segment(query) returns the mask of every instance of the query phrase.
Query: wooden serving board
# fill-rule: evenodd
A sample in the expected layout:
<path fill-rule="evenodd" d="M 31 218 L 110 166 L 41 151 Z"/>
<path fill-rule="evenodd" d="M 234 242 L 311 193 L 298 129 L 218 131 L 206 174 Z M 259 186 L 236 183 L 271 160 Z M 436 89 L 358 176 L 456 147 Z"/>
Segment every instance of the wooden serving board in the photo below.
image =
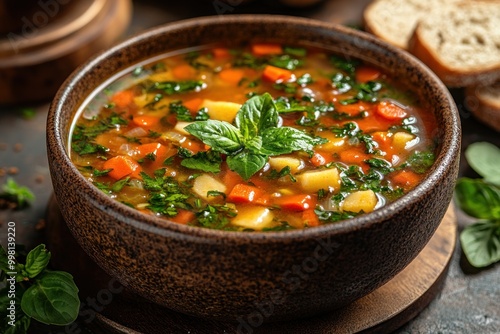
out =
<path fill-rule="evenodd" d="M 91 323 L 93 330 L 99 333 L 143 333 L 147 334 L 166 333 L 194 333 L 198 334 L 227 333 L 286 333 L 290 334 L 353 333 L 385 333 L 395 330 L 413 318 L 428 305 L 439 292 L 444 282 L 456 240 L 456 218 L 454 209 L 451 204 L 439 227 L 427 245 L 412 263 L 390 281 L 378 289 L 343 309 L 318 317 L 290 322 L 266 324 L 255 328 L 240 324 L 224 323 L 196 318 L 175 312 L 159 306 L 116 287 L 116 282 L 108 276 L 91 261 L 76 243 L 69 232 L 58 209 L 56 201 L 52 198 L 49 205 L 47 221 L 47 237 L 52 254 L 60 256 L 52 259 L 55 266 L 73 274 L 82 293 L 81 299 L 86 300 L 86 296 L 99 299 L 99 295 L 111 284 L 121 292 L 112 294 L 107 293 L 106 299 L 102 296 L 103 302 L 96 316 L 99 321 Z"/>

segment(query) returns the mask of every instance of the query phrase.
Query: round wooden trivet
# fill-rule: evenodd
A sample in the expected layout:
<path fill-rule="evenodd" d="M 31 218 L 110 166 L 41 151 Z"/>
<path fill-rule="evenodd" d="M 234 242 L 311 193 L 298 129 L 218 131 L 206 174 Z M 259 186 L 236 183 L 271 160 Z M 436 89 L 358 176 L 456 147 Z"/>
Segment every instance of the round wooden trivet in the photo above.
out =
<path fill-rule="evenodd" d="M 70 7 L 64 10 L 66 5 L 58 5 L 58 8 L 41 6 L 38 10 L 23 17 L 23 26 L 18 30 L 3 35 L 0 39 L 0 104 L 28 103 L 33 101 L 50 99 L 67 76 L 78 66 L 95 53 L 102 50 L 118 40 L 127 28 L 131 17 L 131 0 L 79 0 L 72 2 Z M 53 16 L 58 19 L 49 20 Z"/>
<path fill-rule="evenodd" d="M 106 297 L 101 296 L 103 301 L 96 316 L 98 323 L 97 332 L 108 333 L 142 333 L 146 334 L 169 333 L 189 333 L 198 334 L 231 333 L 251 334 L 256 333 L 319 334 L 325 333 L 386 333 L 395 330 L 413 318 L 428 305 L 439 292 L 446 277 L 448 266 L 454 250 L 456 238 L 456 219 L 453 206 L 451 204 L 439 227 L 427 245 L 410 265 L 383 286 L 345 308 L 322 316 L 283 323 L 274 323 L 257 326 L 252 326 L 245 322 L 237 324 L 220 322 L 196 318 L 172 311 L 147 301 L 124 290 L 113 294 L 106 292 Z M 69 258 L 52 258 L 56 266 L 73 274 L 82 292 L 94 299 L 109 289 L 110 283 L 117 292 L 116 282 L 105 274 L 85 255 L 72 238 L 63 221 L 56 203 L 53 198 L 49 204 L 48 219 L 48 230 L 49 248 L 53 254 L 70 254 Z"/>

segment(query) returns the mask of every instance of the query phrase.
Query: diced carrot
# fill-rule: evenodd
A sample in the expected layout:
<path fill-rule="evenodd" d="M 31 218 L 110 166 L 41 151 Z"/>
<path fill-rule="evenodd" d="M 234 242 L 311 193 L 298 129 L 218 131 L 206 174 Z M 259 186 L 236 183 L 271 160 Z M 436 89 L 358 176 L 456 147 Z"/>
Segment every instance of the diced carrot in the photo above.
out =
<path fill-rule="evenodd" d="M 403 170 L 392 176 L 392 182 L 405 188 L 411 188 L 416 185 L 420 181 L 421 177 L 417 174 L 411 171 L 405 170 Z"/>
<path fill-rule="evenodd" d="M 369 156 L 360 150 L 353 148 L 355 149 L 351 149 L 345 150 L 340 152 L 340 160 L 345 163 L 348 164 L 357 164 L 361 163 L 365 160 L 369 159 Z"/>
<path fill-rule="evenodd" d="M 407 112 L 401 107 L 393 103 L 386 101 L 381 101 L 377 106 L 376 110 L 375 108 L 377 114 L 389 120 L 399 120 L 404 118 L 407 116 Z"/>
<path fill-rule="evenodd" d="M 190 151 L 194 154 L 195 154 L 201 151 L 205 151 L 205 144 L 201 142 L 189 140 L 186 140 L 181 143 L 180 144 L 181 147 L 186 149 Z"/>
<path fill-rule="evenodd" d="M 264 191 L 256 187 L 242 183 L 238 183 L 240 184 L 235 185 L 227 197 L 227 201 L 233 203 L 239 204 L 250 203 L 262 204 L 263 205 L 267 204 L 269 198 Z"/>
<path fill-rule="evenodd" d="M 316 200 L 312 196 L 305 194 L 296 194 L 292 195 L 287 195 L 275 198 L 273 203 L 286 210 L 297 211 L 303 211 L 309 209 L 314 209 L 316 205 Z"/>
<path fill-rule="evenodd" d="M 111 171 L 107 174 L 114 179 L 118 180 L 128 176 L 135 178 L 140 178 L 139 174 L 142 169 L 140 165 L 134 160 L 130 156 L 125 156 L 119 155 L 121 156 L 116 156 L 111 158 L 104 162 L 103 167 L 105 169 L 111 169 Z"/>
<path fill-rule="evenodd" d="M 345 150 L 340 152 L 340 161 L 349 165 L 358 165 L 362 168 L 365 173 L 369 170 L 369 166 L 364 161 L 370 158 L 369 155 L 368 155 L 360 150 L 361 149 L 351 149 Z"/>
<path fill-rule="evenodd" d="M 316 151 L 310 160 L 313 165 L 316 166 L 316 167 L 325 165 L 333 161 L 333 155 L 325 152 L 322 152 Z"/>
<path fill-rule="evenodd" d="M 188 64 L 182 64 L 177 66 L 172 69 L 172 72 L 175 77 L 180 80 L 188 80 L 196 78 L 197 70 Z"/>
<path fill-rule="evenodd" d="M 386 153 L 389 160 L 390 161 L 392 156 L 394 153 L 394 151 L 391 144 L 392 144 L 391 138 L 389 136 L 387 132 L 382 131 L 378 131 L 373 133 L 372 134 L 372 138 L 376 141 L 379 146 L 379 148 L 381 151 Z"/>
<path fill-rule="evenodd" d="M 367 66 L 361 66 L 356 69 L 356 81 L 363 83 L 370 81 L 376 80 L 381 74 L 381 72 L 377 69 L 373 67 Z"/>
<path fill-rule="evenodd" d="M 155 169 L 155 170 L 162 167 L 165 160 L 171 156 L 176 155 L 176 150 L 167 148 L 166 146 L 159 143 L 147 143 L 149 144 L 144 144 L 137 147 L 137 151 L 138 153 L 137 157 L 140 159 L 144 159 L 150 154 L 154 154 L 154 160 L 150 160 L 150 164 L 151 168 Z"/>
<path fill-rule="evenodd" d="M 229 69 L 225 69 L 220 72 L 219 73 L 219 77 L 224 81 L 228 83 L 236 85 L 242 80 L 244 76 L 244 72 L 242 69 L 238 69 L 228 68 Z"/>
<path fill-rule="evenodd" d="M 120 108 L 124 108 L 127 107 L 133 103 L 134 99 L 134 94 L 132 91 L 128 90 L 123 90 L 125 91 L 120 91 L 113 95 L 111 99 L 111 100 L 116 106 Z"/>
<path fill-rule="evenodd" d="M 321 225 L 319 219 L 314 210 L 315 209 L 306 209 L 308 210 L 304 210 L 302 214 L 302 219 L 305 225 L 309 227 L 313 227 Z"/>
<path fill-rule="evenodd" d="M 133 121 L 136 125 L 141 127 L 145 129 L 150 129 L 160 122 L 160 117 L 156 116 L 148 115 L 138 115 L 133 117 Z"/>
<path fill-rule="evenodd" d="M 253 175 L 249 180 L 249 182 L 258 187 L 261 189 L 265 189 L 269 186 L 268 181 L 263 178 L 258 172 L 257 174 Z"/>
<path fill-rule="evenodd" d="M 183 102 L 183 105 L 193 113 L 196 113 L 200 109 L 202 102 L 203 104 L 203 99 L 199 98 L 194 98 Z"/>
<path fill-rule="evenodd" d="M 223 182 L 226 186 L 229 192 L 238 184 L 244 182 L 243 178 L 237 173 L 227 168 L 224 174 L 223 178 Z M 222 165 L 227 166 L 227 163 Z"/>
<path fill-rule="evenodd" d="M 289 81 L 293 76 L 293 74 L 290 70 L 284 69 L 269 65 L 267 65 L 264 69 L 262 75 L 264 79 L 269 81 L 272 82 L 279 82 L 277 83 Z"/>
<path fill-rule="evenodd" d="M 273 44 L 265 43 L 259 44 L 261 43 L 257 44 L 253 44 L 252 47 L 252 53 L 257 56 L 272 55 L 282 54 L 283 52 L 282 46 L 278 44 Z"/>
<path fill-rule="evenodd" d="M 194 220 L 195 218 L 195 214 L 189 210 L 181 209 L 176 210 L 178 211 L 177 215 L 172 217 L 169 217 L 169 220 L 180 224 L 186 224 Z"/>
<path fill-rule="evenodd" d="M 213 54 L 216 59 L 226 58 L 230 56 L 230 53 L 228 49 L 224 48 L 214 48 L 213 50 Z"/>

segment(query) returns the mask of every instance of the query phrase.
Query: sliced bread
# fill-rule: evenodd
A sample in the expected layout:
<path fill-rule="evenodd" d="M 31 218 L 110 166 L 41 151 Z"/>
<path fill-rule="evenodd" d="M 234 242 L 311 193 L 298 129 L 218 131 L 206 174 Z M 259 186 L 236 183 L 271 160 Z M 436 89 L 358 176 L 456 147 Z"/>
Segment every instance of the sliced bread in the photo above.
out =
<path fill-rule="evenodd" d="M 408 43 L 418 22 L 427 15 L 432 9 L 458 2 L 460 0 L 375 0 L 369 4 L 363 12 L 365 29 L 385 41 L 404 49 L 408 49 Z"/>
<path fill-rule="evenodd" d="M 477 119 L 488 125 L 500 133 L 500 81 L 494 84 L 488 85 L 481 85 L 468 87 L 466 90 L 466 98 L 465 103 L 467 107 Z"/>
<path fill-rule="evenodd" d="M 447 85 L 451 87 L 461 87 L 473 85 L 492 83 L 500 78 L 500 1 L 467 1 L 451 6 L 444 6 L 438 10 L 433 10 L 421 18 L 410 41 L 410 51 L 430 67 L 441 79 Z"/>

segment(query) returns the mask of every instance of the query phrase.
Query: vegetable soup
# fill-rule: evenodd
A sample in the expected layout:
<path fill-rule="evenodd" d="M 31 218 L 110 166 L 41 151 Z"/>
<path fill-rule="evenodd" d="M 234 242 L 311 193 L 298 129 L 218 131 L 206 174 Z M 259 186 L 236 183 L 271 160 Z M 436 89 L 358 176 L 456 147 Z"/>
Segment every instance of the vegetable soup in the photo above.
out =
<path fill-rule="evenodd" d="M 152 214 L 180 224 L 235 231 L 276 231 L 307 228 L 335 222 L 373 211 L 401 197 L 420 182 L 434 161 L 435 139 L 430 136 L 434 131 L 435 120 L 412 93 L 384 71 L 355 59 L 341 57 L 321 49 L 285 46 L 277 44 L 253 44 L 242 48 L 208 47 L 167 55 L 152 62 L 132 69 L 93 95 L 80 109 L 71 134 L 71 158 L 84 176 L 97 187 L 111 197 L 146 214 Z"/>

